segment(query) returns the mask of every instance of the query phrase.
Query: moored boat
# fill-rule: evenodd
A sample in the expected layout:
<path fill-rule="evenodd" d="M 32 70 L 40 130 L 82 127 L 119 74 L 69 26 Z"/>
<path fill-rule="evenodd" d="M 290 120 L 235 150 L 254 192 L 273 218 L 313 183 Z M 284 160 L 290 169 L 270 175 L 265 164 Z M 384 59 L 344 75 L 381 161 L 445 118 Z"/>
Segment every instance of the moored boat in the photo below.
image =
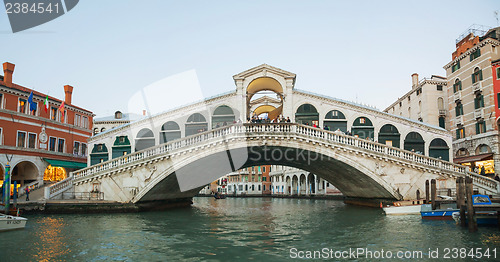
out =
<path fill-rule="evenodd" d="M 420 213 L 421 213 L 422 219 L 444 220 L 452 220 L 452 214 L 455 212 L 459 211 L 456 206 L 456 203 L 441 203 L 437 209 L 433 210 L 432 209 L 432 204 L 426 204 L 422 205 Z"/>
<path fill-rule="evenodd" d="M 28 219 L 27 219 L 23 217 L 7 215 L 0 214 L 0 231 L 6 231 L 11 230 L 20 229 L 24 228 Z"/>
<path fill-rule="evenodd" d="M 499 211 L 475 211 L 477 225 L 495 226 L 498 225 L 498 220 L 497 216 Z M 486 195 L 473 195 L 472 197 L 474 206 L 477 207 L 481 206 L 500 207 L 500 205 L 496 204 L 492 204 L 490 198 Z M 451 217 L 458 223 L 460 223 L 460 212 L 454 212 Z M 467 214 L 465 217 L 465 222 L 467 225 Z"/>
<path fill-rule="evenodd" d="M 424 200 L 415 200 L 413 201 L 402 201 L 394 202 L 392 206 L 389 206 L 383 207 L 383 209 L 386 215 L 407 215 L 420 214 L 421 208 L 423 201 Z"/>

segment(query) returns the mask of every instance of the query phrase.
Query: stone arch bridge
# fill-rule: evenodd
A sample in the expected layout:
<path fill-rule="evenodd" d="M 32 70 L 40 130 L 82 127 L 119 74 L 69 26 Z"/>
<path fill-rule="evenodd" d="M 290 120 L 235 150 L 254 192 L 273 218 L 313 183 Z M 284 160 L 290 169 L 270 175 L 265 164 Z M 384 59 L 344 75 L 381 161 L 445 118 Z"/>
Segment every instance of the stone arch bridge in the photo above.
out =
<path fill-rule="evenodd" d="M 454 188 L 456 178 L 469 176 L 473 178 L 475 188 L 482 193 L 498 195 L 500 186 L 497 181 L 469 172 L 466 167 L 406 150 L 354 136 L 346 135 L 339 131 L 330 131 L 294 123 L 268 123 L 266 124 L 235 124 L 217 128 L 155 146 L 93 165 L 73 173 L 66 179 L 47 189 L 46 198 L 56 198 L 66 191 L 89 192 L 96 189 L 104 193 L 105 200 L 138 203 L 188 198 L 194 196 L 202 187 L 223 175 L 245 167 L 266 164 L 275 164 L 295 167 L 309 171 L 329 181 L 348 197 L 379 199 L 415 199 L 418 190 L 423 196 L 425 179 L 438 179 L 438 187 Z"/>

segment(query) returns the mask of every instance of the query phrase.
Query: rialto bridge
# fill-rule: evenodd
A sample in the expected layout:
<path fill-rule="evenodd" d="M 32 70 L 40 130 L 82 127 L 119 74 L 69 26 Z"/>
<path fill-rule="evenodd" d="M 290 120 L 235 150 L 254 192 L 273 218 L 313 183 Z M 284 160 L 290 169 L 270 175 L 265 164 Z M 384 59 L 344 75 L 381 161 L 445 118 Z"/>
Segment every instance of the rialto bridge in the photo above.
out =
<path fill-rule="evenodd" d="M 497 181 L 468 172 L 466 167 L 449 162 L 453 154 L 450 150 L 451 137 L 446 130 L 420 122 L 381 112 L 372 108 L 341 100 L 294 89 L 295 74 L 267 65 L 262 65 L 233 76 L 237 90 L 144 119 L 100 133 L 89 140 L 89 167 L 72 173 L 69 178 L 47 189 L 46 198 L 56 198 L 64 191 L 84 192 L 97 191 L 104 192 L 104 199 L 125 202 L 139 202 L 192 197 L 204 186 L 221 176 L 245 167 L 268 164 L 296 167 L 313 173 L 327 180 L 349 197 L 392 199 L 414 199 L 417 194 L 424 195 L 425 179 L 437 179 L 440 187 L 454 187 L 456 177 L 473 176 L 476 189 L 483 193 L 498 194 L 500 186 Z M 266 114 L 271 118 L 289 118 L 291 123 L 246 123 L 252 116 Z M 266 96 L 272 92 L 276 97 Z"/>

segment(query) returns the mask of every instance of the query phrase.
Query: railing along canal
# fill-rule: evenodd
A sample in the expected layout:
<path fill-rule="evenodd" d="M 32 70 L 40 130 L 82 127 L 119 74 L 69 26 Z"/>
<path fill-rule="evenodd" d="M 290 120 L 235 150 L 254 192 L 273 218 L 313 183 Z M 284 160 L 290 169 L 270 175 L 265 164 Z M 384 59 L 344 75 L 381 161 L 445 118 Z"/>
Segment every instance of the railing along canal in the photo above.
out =
<path fill-rule="evenodd" d="M 338 131 L 329 131 L 318 128 L 292 123 L 268 123 L 264 124 L 236 124 L 215 129 L 173 141 L 101 163 L 82 169 L 72 173 L 72 179 L 77 180 L 108 170 L 121 166 L 132 163 L 140 162 L 148 158 L 172 152 L 178 149 L 189 150 L 188 146 L 195 145 L 216 138 L 225 137 L 229 135 L 243 135 L 248 136 L 265 134 L 266 135 L 299 135 L 308 138 L 317 138 L 331 142 L 335 144 L 359 148 L 369 151 L 382 154 L 383 156 L 407 160 L 430 167 L 449 171 L 455 173 L 460 173 L 472 177 L 477 184 L 482 185 L 498 192 L 499 186 L 497 181 L 479 175 L 468 171 L 467 167 L 427 156 L 422 155 L 402 149 L 393 147 L 387 145 L 353 136 L 346 135 Z"/>

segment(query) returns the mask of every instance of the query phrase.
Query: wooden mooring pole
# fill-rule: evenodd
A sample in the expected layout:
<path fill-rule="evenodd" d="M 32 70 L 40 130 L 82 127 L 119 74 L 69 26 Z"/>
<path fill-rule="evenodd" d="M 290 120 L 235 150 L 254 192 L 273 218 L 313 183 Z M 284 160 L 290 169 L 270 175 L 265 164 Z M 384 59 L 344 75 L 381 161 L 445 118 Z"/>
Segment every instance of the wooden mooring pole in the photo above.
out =
<path fill-rule="evenodd" d="M 460 210 L 460 225 L 463 227 L 467 226 L 466 225 L 466 220 L 465 213 L 466 215 L 465 196 L 465 188 L 464 179 L 465 178 L 461 177 L 456 180 L 456 187 L 457 185 L 456 192 L 456 196 L 457 206 Z"/>
<path fill-rule="evenodd" d="M 432 210 L 435 210 L 437 207 L 436 198 L 437 198 L 436 181 L 437 180 L 433 179 L 431 181 L 431 198 Z"/>
<path fill-rule="evenodd" d="M 475 212 L 474 210 L 472 197 L 473 191 L 473 183 L 472 178 L 466 176 L 465 181 L 465 185 L 467 210 L 467 214 L 468 226 L 469 232 L 476 232 L 477 230 L 477 222 Z"/>
<path fill-rule="evenodd" d="M 425 203 L 428 204 L 429 204 L 430 191 L 429 190 L 429 180 L 426 180 L 425 185 Z"/>

